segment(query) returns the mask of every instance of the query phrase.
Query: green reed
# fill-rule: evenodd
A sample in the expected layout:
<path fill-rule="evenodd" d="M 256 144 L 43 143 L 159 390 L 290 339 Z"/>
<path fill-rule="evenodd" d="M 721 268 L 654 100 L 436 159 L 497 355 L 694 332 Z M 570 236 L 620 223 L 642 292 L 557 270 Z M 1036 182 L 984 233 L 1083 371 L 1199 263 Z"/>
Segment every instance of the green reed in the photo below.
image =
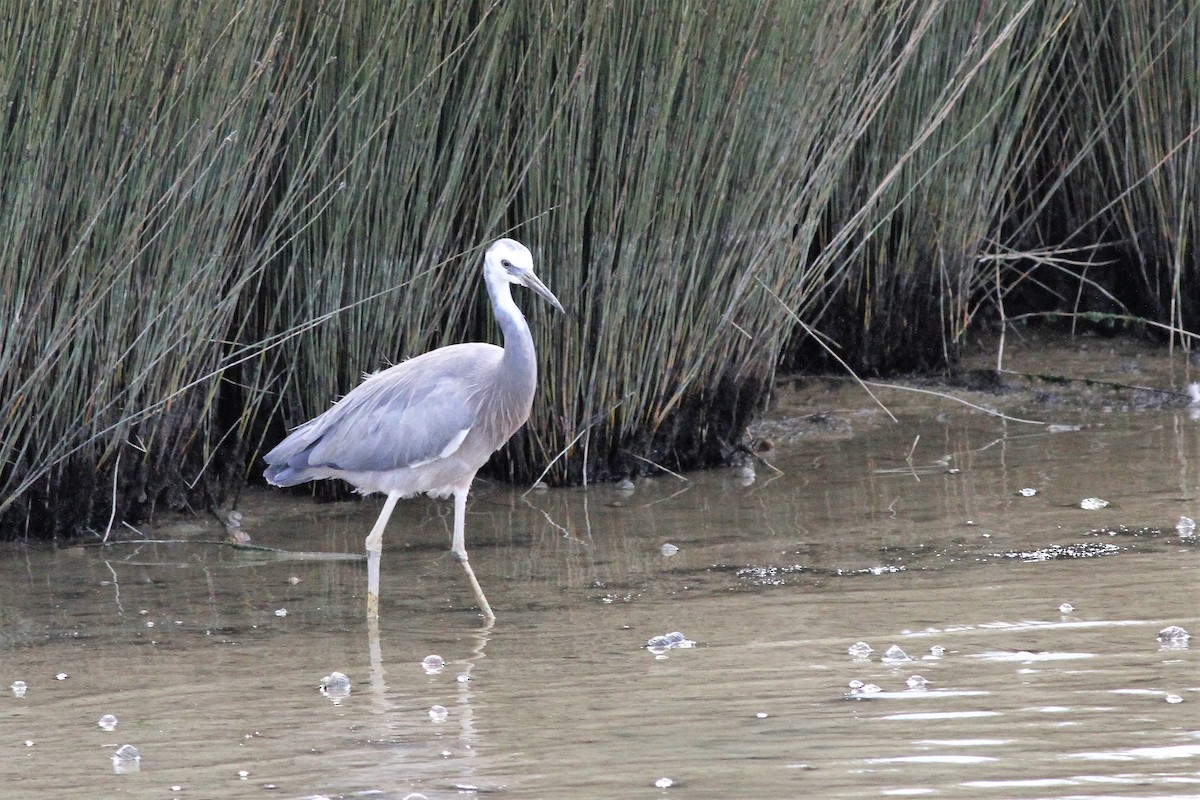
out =
<path fill-rule="evenodd" d="M 1131 309 L 1180 332 L 1195 326 L 1197 277 L 1194 243 L 1200 233 L 1200 222 L 1195 211 L 1200 200 L 1200 151 L 1195 141 L 1200 129 L 1200 8 L 1191 3 L 1120 3 L 1111 9 L 1085 8 L 1086 37 L 1095 60 L 1084 62 L 1089 74 L 1097 76 L 1077 105 L 1095 135 L 1096 146 L 1078 145 L 1088 156 L 1089 168 L 1075 177 L 1086 189 L 1107 200 L 1082 221 L 1082 227 L 1105 230 L 1104 239 L 1119 243 L 1123 268 L 1136 286 L 1130 300 Z"/>
<path fill-rule="evenodd" d="M 433 347 L 467 339 L 497 339 L 479 277 L 480 251 L 495 237 L 512 234 L 533 248 L 540 272 L 571 312 L 563 318 L 524 298 L 542 360 L 543 384 L 531 423 L 497 467 L 512 478 L 570 482 L 722 462 L 739 446 L 745 423 L 763 407 L 776 369 L 819 352 L 796 319 L 833 341 L 852 364 L 874 370 L 951 362 L 968 329 L 1048 269 L 1063 275 L 1081 229 L 1136 238 L 1147 293 L 1163 298 L 1164 316 L 1181 328 L 1190 312 L 1194 109 L 1178 114 L 1177 96 L 1195 97 L 1195 11 L 1163 0 L 1109 10 L 1062 1 L 824 3 L 764 0 L 742 3 L 386 2 L 97 4 L 0 2 L 6 51 L 0 78 L 9 110 L 0 158 L 0 314 L 0 515 L 6 536 L 94 528 L 164 507 L 215 505 L 257 471 L 256 454 L 374 370 Z"/>

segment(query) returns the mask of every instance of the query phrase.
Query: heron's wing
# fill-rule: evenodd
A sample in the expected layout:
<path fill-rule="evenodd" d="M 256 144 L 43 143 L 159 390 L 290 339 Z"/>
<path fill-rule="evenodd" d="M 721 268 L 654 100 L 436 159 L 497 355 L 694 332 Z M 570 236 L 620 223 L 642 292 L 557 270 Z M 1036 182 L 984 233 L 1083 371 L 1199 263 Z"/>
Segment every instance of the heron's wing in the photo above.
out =
<path fill-rule="evenodd" d="M 496 361 L 501 348 L 479 344 L 468 351 L 462 346 L 440 349 L 372 375 L 323 414 L 293 431 L 266 459 L 271 464 L 283 463 L 295 470 L 310 468 L 329 468 L 350 471 L 383 471 L 422 464 L 450 454 L 459 446 L 476 420 L 480 375 Z"/>

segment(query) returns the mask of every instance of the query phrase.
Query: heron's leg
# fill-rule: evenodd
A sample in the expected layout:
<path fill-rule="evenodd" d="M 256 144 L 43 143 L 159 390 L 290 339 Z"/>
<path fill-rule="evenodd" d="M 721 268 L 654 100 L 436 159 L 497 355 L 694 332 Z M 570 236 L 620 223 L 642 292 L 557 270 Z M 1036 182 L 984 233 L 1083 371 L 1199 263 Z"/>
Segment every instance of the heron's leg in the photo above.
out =
<path fill-rule="evenodd" d="M 480 608 L 488 622 L 495 621 L 495 616 L 470 565 L 465 547 L 465 523 L 466 503 L 469 487 L 455 491 L 454 530 L 451 551 L 454 556 L 462 566 L 474 592 Z"/>
<path fill-rule="evenodd" d="M 392 512 L 400 496 L 393 493 L 389 493 L 382 510 L 372 530 L 366 539 L 365 543 L 368 565 L 367 617 L 378 617 L 378 609 L 380 561 L 382 548 L 382 539 L 383 533 Z"/>

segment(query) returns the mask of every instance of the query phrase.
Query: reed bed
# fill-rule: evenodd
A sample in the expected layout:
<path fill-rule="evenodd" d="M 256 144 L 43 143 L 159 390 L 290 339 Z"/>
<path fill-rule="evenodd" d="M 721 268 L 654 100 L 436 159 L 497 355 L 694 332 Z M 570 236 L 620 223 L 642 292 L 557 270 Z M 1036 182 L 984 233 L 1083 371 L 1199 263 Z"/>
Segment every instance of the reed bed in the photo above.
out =
<path fill-rule="evenodd" d="M 3 202 L 0 208 L 0 305 L 6 325 L 0 348 L 0 509 L 6 535 L 46 535 L 117 517 L 137 505 L 152 508 L 161 497 L 176 507 L 212 488 L 214 451 L 230 443 L 215 423 L 222 376 L 218 368 L 226 338 L 240 327 L 237 311 L 242 287 L 256 279 L 263 264 L 249 231 L 261 201 L 253 190 L 278 142 L 271 139 L 269 98 L 278 81 L 271 68 L 280 11 L 270 6 L 210 16 L 186 4 L 79 5 L 70 3 L 4 4 L 6 58 L 0 80 L 7 101 L 5 146 L 0 150 Z"/>
<path fill-rule="evenodd" d="M 1084 5 L 1069 53 L 1082 90 L 1062 99 L 1081 124 L 1064 131 L 1065 151 L 1084 166 L 1067 173 L 1055 203 L 1070 227 L 1064 235 L 1077 244 L 1098 244 L 1099 255 L 1075 271 L 1076 292 L 1063 287 L 1071 312 L 1103 312 L 1113 321 L 1155 321 L 1167 331 L 1170 342 L 1190 347 L 1198 309 L 1198 271 L 1195 246 L 1200 230 L 1196 209 L 1200 194 L 1200 151 L 1195 140 L 1200 129 L 1200 9 L 1195 3 L 1141 2 L 1104 7 Z M 1102 201 L 1086 205 L 1073 201 L 1079 193 Z"/>
<path fill-rule="evenodd" d="M 582 33 L 549 41 L 578 48 L 555 58 L 586 68 L 530 174 L 527 214 L 582 197 L 531 225 L 553 254 L 549 262 L 587 266 L 567 271 L 567 295 L 583 298 L 566 340 L 590 342 L 591 363 L 560 362 L 534 430 L 560 437 L 532 451 L 555 451 L 573 441 L 599 446 L 599 460 L 579 451 L 561 479 L 586 482 L 588 468 L 622 475 L 648 460 L 673 467 L 725 461 L 787 351 L 794 313 L 819 321 L 861 366 L 945 363 L 968 326 L 973 304 L 992 278 L 982 259 L 999 237 L 1014 179 L 1032 155 L 1017 148 L 1029 126 L 1035 89 L 1054 65 L 1052 45 L 1071 5 L 1021 2 L 989 4 L 984 10 L 962 3 L 889 3 L 838 9 L 820 3 L 760 3 L 695 12 L 658 10 L 628 28 L 593 10 L 568 23 Z M 550 83 L 534 97 L 556 97 Z"/>
<path fill-rule="evenodd" d="M 1139 312 L 1181 331 L 1193 320 L 1197 13 L 1190 5 L 1156 0 L 1114 5 L 1006 0 L 979 5 L 940 0 L 837 4 L 764 0 L 742 3 L 386 2 L 79 4 L 0 0 L 6 58 L 0 71 L 8 111 L 0 154 L 0 313 L 0 537 L 99 531 L 163 508 L 218 506 L 257 472 L 260 449 L 355 385 L 360 374 L 447 342 L 497 338 L 479 279 L 480 250 L 499 235 L 514 235 L 532 245 L 542 275 L 572 312 L 564 318 L 526 302 L 542 359 L 542 389 L 531 424 L 495 465 L 507 478 L 568 483 L 724 462 L 738 449 L 746 423 L 762 408 L 778 365 L 810 362 L 831 340 L 850 364 L 871 371 L 950 364 L 971 325 L 1006 313 L 1030 285 L 1063 303 L 1069 281 L 1100 291 L 1121 281 L 1075 263 L 1079 247 L 1132 252 Z"/>

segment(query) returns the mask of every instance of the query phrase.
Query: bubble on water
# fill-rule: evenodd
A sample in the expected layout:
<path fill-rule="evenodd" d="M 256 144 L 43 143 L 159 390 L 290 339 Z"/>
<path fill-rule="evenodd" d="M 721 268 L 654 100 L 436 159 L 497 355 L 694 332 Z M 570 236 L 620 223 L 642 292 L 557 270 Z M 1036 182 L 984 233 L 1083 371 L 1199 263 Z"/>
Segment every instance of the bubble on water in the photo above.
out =
<path fill-rule="evenodd" d="M 27 747 L 33 747 L 36 743 L 32 740 L 25 740 L 23 744 Z"/>
<path fill-rule="evenodd" d="M 1196 524 L 1195 520 L 1187 516 L 1181 516 L 1177 522 L 1175 527 L 1178 533 L 1182 537 L 1190 537 L 1194 535 L 1196 531 Z"/>
<path fill-rule="evenodd" d="M 1107 501 L 1097 497 L 1088 497 L 1080 501 L 1080 508 L 1087 510 L 1099 510 L 1107 507 L 1111 504 Z"/>
<path fill-rule="evenodd" d="M 1059 612 L 1063 614 L 1068 614 L 1075 610 L 1074 606 L 1069 603 L 1062 603 L 1058 608 Z"/>
<path fill-rule="evenodd" d="M 113 761 L 139 761 L 141 757 L 140 753 L 134 745 L 130 744 L 125 744 L 118 748 L 113 755 Z"/>
<path fill-rule="evenodd" d="M 930 648 L 930 656 L 933 658 L 938 659 L 943 657 L 945 653 L 946 649 L 944 646 L 939 645 L 935 645 Z"/>
<path fill-rule="evenodd" d="M 644 647 L 651 652 L 657 654 L 662 654 L 666 652 L 670 649 L 670 645 L 665 636 L 656 636 L 649 639 Z"/>
<path fill-rule="evenodd" d="M 427 796 L 423 794 L 413 792 L 415 793 L 410 793 L 404 796 L 403 800 L 428 800 Z"/>
<path fill-rule="evenodd" d="M 1018 491 L 1018 494 L 1024 497 L 1031 497 L 1037 495 L 1037 490 L 1033 488 L 1027 488 L 1023 488 Z"/>
<path fill-rule="evenodd" d="M 294 586 L 298 585 L 302 582 L 302 578 L 298 576 L 292 576 L 288 578 L 288 583 Z"/>
<path fill-rule="evenodd" d="M 1179 695 L 1173 693 L 1169 693 L 1164 698 L 1167 703 L 1174 704 L 1183 703 L 1183 698 Z"/>
<path fill-rule="evenodd" d="M 246 770 L 239 770 L 237 774 L 241 780 L 245 780 L 250 777 L 250 773 Z"/>
<path fill-rule="evenodd" d="M 756 470 L 752 464 L 744 464 L 734 469 L 734 473 L 741 486 L 746 487 L 752 486 L 756 479 Z"/>
<path fill-rule="evenodd" d="M 759 719 L 765 719 L 769 717 L 769 714 L 766 712 L 758 712 L 754 715 Z"/>
<path fill-rule="evenodd" d="M 109 732 L 114 731 L 118 723 L 117 717 L 111 714 L 104 714 L 98 721 L 98 726 L 104 730 Z"/>
<path fill-rule="evenodd" d="M 14 696 L 19 698 L 24 697 L 28 689 L 27 684 L 21 680 L 15 680 L 10 686 L 11 691 L 13 692 Z"/>
<path fill-rule="evenodd" d="M 873 648 L 865 642 L 859 641 L 848 648 L 848 653 L 856 658 L 866 658 L 873 652 Z"/>
<path fill-rule="evenodd" d="M 180 785 L 173 785 L 170 787 L 170 791 L 175 792 L 179 792 L 183 790 L 183 787 Z"/>
<path fill-rule="evenodd" d="M 443 657 L 435 654 L 431 654 L 423 659 L 422 664 L 424 671 L 428 674 L 436 674 L 441 672 L 445 666 L 445 661 Z"/>
<path fill-rule="evenodd" d="M 618 482 L 615 487 L 618 491 L 625 492 L 632 492 L 635 487 L 634 483 L 630 479 L 626 478 Z"/>
<path fill-rule="evenodd" d="M 893 663 L 904 662 L 913 660 L 904 650 L 897 645 L 893 645 L 884 652 L 881 660 L 885 663 Z"/>
<path fill-rule="evenodd" d="M 1178 645 L 1186 645 L 1191 635 L 1182 627 L 1175 625 L 1171 625 L 1160 630 L 1157 635 L 1158 641 L 1165 644 Z"/>
<path fill-rule="evenodd" d="M 352 687 L 350 679 L 343 673 L 335 671 L 321 679 L 319 689 L 322 694 L 337 703 L 343 698 L 349 696 Z"/>
<path fill-rule="evenodd" d="M 674 785 L 674 781 L 668 777 L 662 777 L 655 781 L 655 787 L 662 789 L 668 788 Z"/>
<path fill-rule="evenodd" d="M 61 673 L 56 674 L 55 679 L 59 681 L 65 680 L 69 677 L 67 673 L 63 672 L 59 672 Z"/>
<path fill-rule="evenodd" d="M 111 758 L 116 773 L 121 774 L 134 773 L 139 771 L 141 757 L 140 753 L 136 747 L 130 744 L 125 744 L 118 748 Z"/>
<path fill-rule="evenodd" d="M 150 628 L 156 627 L 155 626 L 155 622 L 151 620 L 149 620 L 145 622 L 145 627 Z"/>
<path fill-rule="evenodd" d="M 648 650 L 656 655 L 661 655 L 672 649 L 687 649 L 695 647 L 696 642 L 688 639 L 680 631 L 676 631 L 663 635 L 653 637 L 643 646 Z"/>
<path fill-rule="evenodd" d="M 280 608 L 274 612 L 277 617 L 286 617 L 288 613 L 287 608 Z"/>
<path fill-rule="evenodd" d="M 860 681 L 851 681 L 851 691 L 845 696 L 848 698 L 859 698 L 865 695 L 871 695 L 879 693 L 883 691 L 881 687 L 872 683 L 864 683 Z"/>
<path fill-rule="evenodd" d="M 929 681 L 922 676 L 918 675 L 911 675 L 906 681 L 907 686 L 911 689 L 923 689 L 928 685 Z"/>
<path fill-rule="evenodd" d="M 431 720 L 436 723 L 441 723 L 447 720 L 450 711 L 443 706 L 439 705 L 435 705 L 430 708 L 428 713 Z"/>
<path fill-rule="evenodd" d="M 664 543 L 661 547 L 661 554 L 665 557 L 669 557 L 678 553 L 680 548 L 674 544 L 668 543 Z"/>
<path fill-rule="evenodd" d="M 457 683 L 467 683 L 471 680 L 470 675 L 463 673 L 465 674 L 459 674 L 456 678 Z"/>

